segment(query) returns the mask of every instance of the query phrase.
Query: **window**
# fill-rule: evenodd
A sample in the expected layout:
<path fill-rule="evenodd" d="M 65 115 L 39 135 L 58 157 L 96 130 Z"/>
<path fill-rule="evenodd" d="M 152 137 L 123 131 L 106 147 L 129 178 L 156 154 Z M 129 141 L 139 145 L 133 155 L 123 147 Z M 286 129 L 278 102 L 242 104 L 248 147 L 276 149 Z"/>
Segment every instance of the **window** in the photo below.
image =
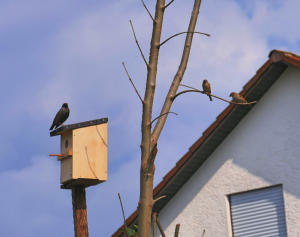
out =
<path fill-rule="evenodd" d="M 280 237 L 287 237 L 286 227 L 282 186 L 280 185 L 270 187 L 236 194 L 229 195 L 232 229 L 234 237 L 269 237 L 273 236 Z"/>

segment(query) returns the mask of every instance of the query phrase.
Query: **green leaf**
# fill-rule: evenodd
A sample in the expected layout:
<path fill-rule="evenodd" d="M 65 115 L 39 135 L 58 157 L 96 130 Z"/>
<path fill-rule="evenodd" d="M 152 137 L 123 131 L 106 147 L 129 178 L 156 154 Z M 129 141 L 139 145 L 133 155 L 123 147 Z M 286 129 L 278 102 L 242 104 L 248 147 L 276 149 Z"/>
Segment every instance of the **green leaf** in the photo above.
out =
<path fill-rule="evenodd" d="M 134 237 L 136 233 L 136 231 L 135 230 L 130 228 L 126 228 L 126 232 L 129 237 Z"/>

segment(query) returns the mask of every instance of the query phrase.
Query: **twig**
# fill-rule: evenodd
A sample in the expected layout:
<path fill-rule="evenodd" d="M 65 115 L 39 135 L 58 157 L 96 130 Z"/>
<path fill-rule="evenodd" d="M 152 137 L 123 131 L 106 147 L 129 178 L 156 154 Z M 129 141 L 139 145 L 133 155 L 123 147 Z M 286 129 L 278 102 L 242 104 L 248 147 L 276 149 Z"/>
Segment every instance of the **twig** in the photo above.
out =
<path fill-rule="evenodd" d="M 118 193 L 118 196 L 119 198 L 122 211 L 123 218 L 124 222 L 125 230 L 125 235 L 128 237 L 127 230 L 126 220 L 123 206 L 120 193 Z"/>
<path fill-rule="evenodd" d="M 168 41 L 173 38 L 179 35 L 189 33 L 193 33 L 205 35 L 205 36 L 210 37 L 210 34 L 201 32 L 197 32 L 195 31 L 193 32 L 181 32 L 173 35 L 165 40 L 161 43 L 160 43 L 159 47 L 160 47 Z"/>
<path fill-rule="evenodd" d="M 159 229 L 162 236 L 162 237 L 166 237 L 166 236 L 160 223 L 158 215 L 156 218 L 157 225 Z"/>
<path fill-rule="evenodd" d="M 180 224 L 176 224 L 174 237 L 178 237 L 179 235 Z"/>
<path fill-rule="evenodd" d="M 141 0 L 144 7 L 153 21 L 155 22 L 155 20 L 150 12 L 147 7 L 143 0 Z"/>
<path fill-rule="evenodd" d="M 182 84 L 179 85 L 190 88 L 193 88 L 190 90 L 185 90 L 180 92 L 173 97 L 173 100 L 175 100 L 175 98 L 182 94 L 190 92 L 197 92 L 199 93 L 206 94 L 205 92 L 200 90 L 193 87 Z M 254 101 L 245 103 L 239 103 L 227 100 L 218 96 L 212 94 L 208 94 L 211 96 L 221 100 L 228 103 L 238 105 L 245 105 L 256 104 L 257 102 L 258 101 Z"/>
<path fill-rule="evenodd" d="M 154 200 L 153 201 L 153 205 L 158 201 L 162 199 L 167 197 L 167 195 L 162 195 L 164 196 L 161 196 L 157 198 Z"/>
<path fill-rule="evenodd" d="M 171 0 L 167 5 L 165 5 L 163 9 L 165 10 L 168 6 L 172 4 L 175 0 Z"/>
<path fill-rule="evenodd" d="M 135 90 L 135 91 L 137 94 L 142 103 L 144 103 L 143 99 L 142 98 L 134 84 L 128 72 L 124 62 L 122 62 L 122 64 L 131 83 Z"/>
<path fill-rule="evenodd" d="M 202 237 L 204 237 L 205 233 L 205 229 L 204 228 L 201 236 Z"/>
<path fill-rule="evenodd" d="M 126 225 L 126 220 L 123 206 L 120 193 L 118 193 L 118 195 L 120 202 L 122 212 L 124 223 L 125 227 Z"/>
<path fill-rule="evenodd" d="M 168 114 L 169 113 L 175 114 L 177 117 L 178 114 L 174 112 L 167 112 L 165 113 L 160 115 L 151 121 L 151 124 L 156 120 L 163 116 Z"/>
<path fill-rule="evenodd" d="M 148 65 L 149 66 L 143 53 L 140 46 L 136 36 L 132 21 L 130 19 L 130 23 L 134 36 L 135 40 L 140 52 L 143 59 L 148 69 Z"/>

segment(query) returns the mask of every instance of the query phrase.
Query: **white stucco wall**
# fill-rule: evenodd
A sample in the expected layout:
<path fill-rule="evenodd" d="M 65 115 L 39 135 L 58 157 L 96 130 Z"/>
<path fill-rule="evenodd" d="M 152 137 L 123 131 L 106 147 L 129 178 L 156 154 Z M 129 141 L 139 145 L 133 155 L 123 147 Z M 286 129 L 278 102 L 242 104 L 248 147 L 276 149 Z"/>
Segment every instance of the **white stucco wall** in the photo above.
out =
<path fill-rule="evenodd" d="M 229 232 L 228 217 L 229 211 L 226 201 L 227 194 L 259 188 L 277 184 L 283 184 L 284 198 L 288 235 L 292 237 L 300 237 L 300 106 L 300 71 L 294 68 L 289 68 L 269 90 L 260 101 L 246 116 L 201 167 L 164 208 L 160 213 L 160 219 L 167 236 L 174 236 L 175 224 L 180 223 L 180 236 L 189 237 L 200 237 L 203 229 L 207 230 L 204 237 L 219 237 L 230 236 Z"/>

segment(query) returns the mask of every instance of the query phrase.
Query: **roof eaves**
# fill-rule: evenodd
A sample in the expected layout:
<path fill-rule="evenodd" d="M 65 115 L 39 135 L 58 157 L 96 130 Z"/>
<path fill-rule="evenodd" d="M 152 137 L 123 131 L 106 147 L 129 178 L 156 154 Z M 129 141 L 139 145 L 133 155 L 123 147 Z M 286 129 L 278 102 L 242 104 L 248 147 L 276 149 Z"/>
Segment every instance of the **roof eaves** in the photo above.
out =
<path fill-rule="evenodd" d="M 296 67 L 296 68 L 300 69 L 300 56 L 290 52 L 278 50 L 272 50 L 269 54 L 270 61 L 271 59 L 274 63 L 282 61 Z"/>

